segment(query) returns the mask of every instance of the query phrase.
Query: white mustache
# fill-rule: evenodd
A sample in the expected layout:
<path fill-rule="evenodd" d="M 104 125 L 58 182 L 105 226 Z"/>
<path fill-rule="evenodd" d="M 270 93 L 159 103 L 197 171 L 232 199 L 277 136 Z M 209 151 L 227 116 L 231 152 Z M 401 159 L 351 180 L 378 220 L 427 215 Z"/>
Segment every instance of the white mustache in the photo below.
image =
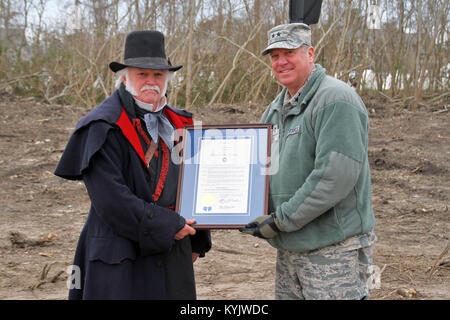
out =
<path fill-rule="evenodd" d="M 143 86 L 140 90 L 142 92 L 148 90 L 153 90 L 157 92 L 159 95 L 160 91 L 160 88 L 158 86 L 154 85 L 147 85 Z"/>

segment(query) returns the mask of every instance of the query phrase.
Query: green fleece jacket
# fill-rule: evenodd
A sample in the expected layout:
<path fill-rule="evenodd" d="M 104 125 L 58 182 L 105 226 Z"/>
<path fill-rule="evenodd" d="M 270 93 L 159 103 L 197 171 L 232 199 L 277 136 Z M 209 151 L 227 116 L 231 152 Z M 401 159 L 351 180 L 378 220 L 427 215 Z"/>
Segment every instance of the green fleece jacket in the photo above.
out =
<path fill-rule="evenodd" d="M 286 87 L 269 106 L 262 116 L 261 122 L 273 124 L 271 154 L 269 210 L 275 213 L 283 231 L 279 235 L 269 241 L 274 247 L 299 252 L 305 252 L 334 244 L 356 235 L 365 233 L 373 229 L 375 222 L 372 206 L 368 154 L 368 137 L 369 125 L 368 116 L 364 103 L 354 90 L 341 81 L 326 75 L 324 69 L 316 63 L 315 69 L 306 83 L 298 100 L 297 106 L 284 111 L 283 105 Z"/>

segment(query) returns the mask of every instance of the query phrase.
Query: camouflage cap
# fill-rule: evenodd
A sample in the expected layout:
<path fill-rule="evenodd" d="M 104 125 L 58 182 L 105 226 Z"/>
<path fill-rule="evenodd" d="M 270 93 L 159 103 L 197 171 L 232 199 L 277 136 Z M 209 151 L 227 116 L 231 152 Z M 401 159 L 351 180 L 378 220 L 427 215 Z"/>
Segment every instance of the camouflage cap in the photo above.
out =
<path fill-rule="evenodd" d="M 260 55 L 266 55 L 270 50 L 279 48 L 284 49 L 296 49 L 302 45 L 306 45 L 311 46 L 311 30 L 309 26 L 303 23 L 293 23 L 287 24 L 279 25 L 273 28 L 268 31 L 268 44 L 267 48 L 262 51 Z"/>

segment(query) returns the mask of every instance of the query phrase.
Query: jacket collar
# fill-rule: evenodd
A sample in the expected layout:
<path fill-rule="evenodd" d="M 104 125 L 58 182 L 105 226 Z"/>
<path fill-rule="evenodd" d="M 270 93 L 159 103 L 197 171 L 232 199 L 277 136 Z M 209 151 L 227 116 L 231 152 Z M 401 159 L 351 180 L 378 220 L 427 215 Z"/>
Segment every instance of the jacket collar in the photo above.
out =
<path fill-rule="evenodd" d="M 310 76 L 304 87 L 301 95 L 300 95 L 298 100 L 299 102 L 298 106 L 306 105 L 312 98 L 316 92 L 326 74 L 326 70 L 319 64 L 315 64 L 315 68 L 311 75 Z"/>

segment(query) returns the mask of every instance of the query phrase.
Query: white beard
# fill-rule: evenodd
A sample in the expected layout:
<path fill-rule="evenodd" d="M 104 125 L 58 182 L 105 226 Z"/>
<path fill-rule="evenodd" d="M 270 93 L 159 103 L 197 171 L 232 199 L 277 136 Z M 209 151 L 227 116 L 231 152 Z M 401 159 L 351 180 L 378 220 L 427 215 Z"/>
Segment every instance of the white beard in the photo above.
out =
<path fill-rule="evenodd" d="M 128 72 L 126 75 L 126 84 L 125 89 L 134 97 L 138 95 L 138 93 L 137 91 L 132 84 L 129 78 Z"/>
<path fill-rule="evenodd" d="M 126 82 L 125 89 L 131 94 L 138 105 L 140 107 L 148 111 L 155 112 L 159 111 L 160 110 L 166 105 L 167 101 L 165 95 L 167 88 L 169 80 L 169 78 L 167 75 L 166 78 L 164 88 L 163 88 L 161 97 L 159 101 L 158 105 L 155 110 L 153 110 L 154 106 L 153 104 L 146 103 L 137 99 L 138 93 L 129 78 L 129 74 L 127 72 L 126 77 Z M 140 89 L 143 91 L 152 88 L 155 90 L 159 93 L 159 87 L 155 86 L 145 86 Z M 157 87 L 155 88 L 152 87 Z"/>

